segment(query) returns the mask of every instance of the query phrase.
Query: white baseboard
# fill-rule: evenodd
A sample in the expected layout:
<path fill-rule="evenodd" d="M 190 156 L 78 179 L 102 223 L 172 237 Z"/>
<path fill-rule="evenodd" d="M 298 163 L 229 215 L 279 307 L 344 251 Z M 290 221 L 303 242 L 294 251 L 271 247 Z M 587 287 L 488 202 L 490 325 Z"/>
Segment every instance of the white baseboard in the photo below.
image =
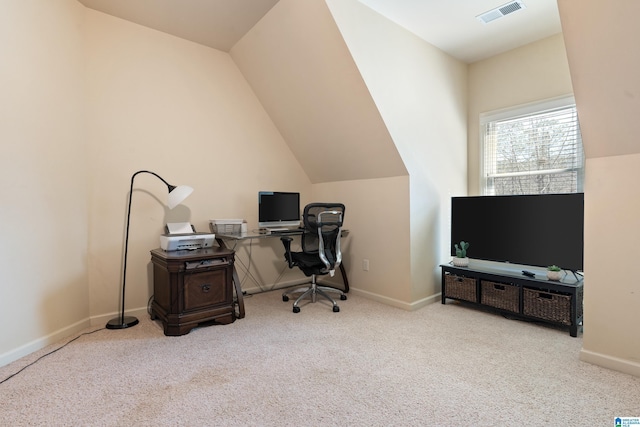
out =
<path fill-rule="evenodd" d="M 19 347 L 0 355 L 0 366 L 3 366 L 57 342 L 58 342 L 83 330 L 91 326 L 90 319 L 87 318 L 66 327 L 53 332 L 45 336 L 32 341 Z"/>
<path fill-rule="evenodd" d="M 640 377 L 640 363 L 635 362 L 630 360 L 622 359 L 612 356 L 600 353 L 593 352 L 588 350 L 582 349 L 579 356 L 580 360 L 596 365 L 627 374 L 638 377 Z"/>
<path fill-rule="evenodd" d="M 114 312 L 110 313 L 91 317 L 90 322 L 91 326 L 105 326 L 109 320 L 120 316 L 120 312 Z M 126 316 L 133 316 L 139 318 L 149 315 L 146 307 L 142 307 L 134 309 L 124 311 Z"/>
<path fill-rule="evenodd" d="M 422 299 L 411 303 L 409 303 L 377 294 L 355 288 L 350 288 L 350 293 L 356 294 L 381 303 L 408 311 L 413 311 L 433 303 L 441 300 L 441 294 L 439 293 Z"/>

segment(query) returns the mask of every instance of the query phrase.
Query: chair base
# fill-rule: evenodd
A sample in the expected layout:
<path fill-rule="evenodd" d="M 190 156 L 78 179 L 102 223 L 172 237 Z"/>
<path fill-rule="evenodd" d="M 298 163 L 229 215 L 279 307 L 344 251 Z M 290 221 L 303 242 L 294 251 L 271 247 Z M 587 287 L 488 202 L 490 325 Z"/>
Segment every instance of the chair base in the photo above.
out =
<path fill-rule="evenodd" d="M 293 312 L 296 313 L 300 312 L 300 302 L 307 298 L 310 298 L 312 303 L 316 302 L 318 296 L 322 297 L 332 303 L 334 313 L 335 312 L 339 312 L 340 309 L 337 303 L 328 293 L 338 293 L 341 300 L 346 300 L 347 298 L 346 294 L 341 290 L 324 286 L 319 286 L 316 281 L 316 275 L 311 275 L 311 286 L 298 288 L 286 291 L 282 294 L 282 298 L 285 302 L 289 301 L 289 294 L 303 293 L 293 302 Z"/>

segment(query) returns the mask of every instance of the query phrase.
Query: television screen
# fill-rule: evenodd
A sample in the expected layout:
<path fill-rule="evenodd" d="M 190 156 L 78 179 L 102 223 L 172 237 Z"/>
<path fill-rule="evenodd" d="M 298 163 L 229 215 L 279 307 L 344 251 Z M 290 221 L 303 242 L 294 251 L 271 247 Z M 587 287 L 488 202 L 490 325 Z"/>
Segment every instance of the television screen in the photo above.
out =
<path fill-rule="evenodd" d="M 497 196 L 453 197 L 451 203 L 451 254 L 455 255 L 454 244 L 464 240 L 471 245 L 467 251 L 468 258 L 544 267 L 556 265 L 566 270 L 583 271 L 583 263 L 584 193 L 571 194 L 560 194 Z"/>
<path fill-rule="evenodd" d="M 296 192 L 282 192 L 260 191 L 258 195 L 258 219 L 260 227 L 295 227 L 300 225 L 300 194 Z"/>

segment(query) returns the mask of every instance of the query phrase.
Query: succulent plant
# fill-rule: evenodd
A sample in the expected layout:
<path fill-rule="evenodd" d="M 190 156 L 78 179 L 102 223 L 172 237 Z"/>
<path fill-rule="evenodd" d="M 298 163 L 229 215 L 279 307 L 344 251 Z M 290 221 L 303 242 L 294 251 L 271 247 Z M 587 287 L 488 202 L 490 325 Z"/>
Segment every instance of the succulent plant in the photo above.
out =
<path fill-rule="evenodd" d="M 549 271 L 561 271 L 563 270 L 559 267 L 555 265 L 550 265 L 552 266 L 548 266 L 547 269 Z"/>
<path fill-rule="evenodd" d="M 461 258 L 466 258 L 467 256 L 466 252 L 468 248 L 471 245 L 467 242 L 463 241 L 461 241 L 459 245 L 457 244 L 454 245 L 456 253 L 456 257 Z"/>

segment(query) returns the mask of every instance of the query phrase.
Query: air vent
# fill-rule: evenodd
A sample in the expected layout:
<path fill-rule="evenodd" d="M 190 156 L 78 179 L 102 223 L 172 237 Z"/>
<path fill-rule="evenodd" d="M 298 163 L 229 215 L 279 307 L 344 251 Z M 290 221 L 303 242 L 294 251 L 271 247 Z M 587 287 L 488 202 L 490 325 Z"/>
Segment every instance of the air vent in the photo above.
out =
<path fill-rule="evenodd" d="M 526 7 L 522 1 L 516 0 L 518 1 L 513 1 L 491 10 L 476 16 L 477 19 L 486 24 L 495 20 L 503 17 L 518 10 L 526 8 Z"/>

